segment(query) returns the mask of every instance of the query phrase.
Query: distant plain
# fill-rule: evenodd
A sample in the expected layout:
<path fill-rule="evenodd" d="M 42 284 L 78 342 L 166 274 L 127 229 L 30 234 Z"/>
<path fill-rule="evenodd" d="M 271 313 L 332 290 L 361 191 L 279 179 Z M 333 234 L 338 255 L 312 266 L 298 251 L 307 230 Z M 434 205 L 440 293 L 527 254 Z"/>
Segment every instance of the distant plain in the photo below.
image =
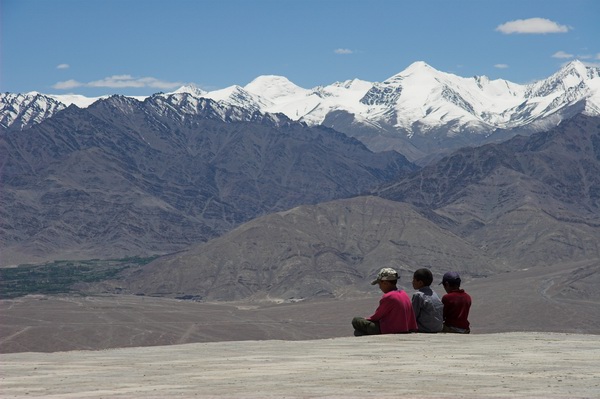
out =
<path fill-rule="evenodd" d="M 206 302 L 131 295 L 58 296 L 33 295 L 0 301 L 3 327 L 0 331 L 0 352 L 47 352 L 77 350 L 95 350 L 124 347 L 167 345 L 200 342 L 257 340 L 305 340 L 352 336 L 350 321 L 353 316 L 369 316 L 377 305 L 380 294 L 374 286 L 371 292 L 351 291 L 335 299 L 316 299 L 294 302 L 286 302 L 266 299 L 251 301 Z M 572 263 L 503 273 L 485 278 L 467 279 L 462 286 L 474 298 L 470 318 L 473 334 L 526 331 L 600 334 L 600 295 L 595 288 L 598 282 L 584 279 L 573 281 L 573 275 L 586 269 L 587 263 Z M 410 294 L 412 289 L 405 277 L 400 286 Z M 438 286 L 433 286 L 440 296 L 444 291 Z M 567 295 L 576 286 L 577 296 Z M 589 278 L 597 279 L 597 272 Z"/>

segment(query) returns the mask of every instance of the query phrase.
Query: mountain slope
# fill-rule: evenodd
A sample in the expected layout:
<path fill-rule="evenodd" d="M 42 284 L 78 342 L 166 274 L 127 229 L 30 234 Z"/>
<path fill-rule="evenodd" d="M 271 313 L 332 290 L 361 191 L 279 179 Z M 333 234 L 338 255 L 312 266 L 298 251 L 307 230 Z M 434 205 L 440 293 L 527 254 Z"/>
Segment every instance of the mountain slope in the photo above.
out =
<path fill-rule="evenodd" d="M 38 93 L 33 92 L 25 94 L 0 93 L 0 129 L 24 129 L 41 122 L 67 107 L 63 103 L 52 98 Z"/>
<path fill-rule="evenodd" d="M 467 189 L 485 179 L 491 178 L 496 174 L 509 172 L 516 173 L 545 186 L 546 193 L 539 193 L 537 197 L 545 196 L 557 200 L 577 212 L 582 212 L 592 217 L 598 217 L 600 204 L 600 118 L 580 115 L 563 123 L 550 131 L 536 134 L 529 137 L 518 136 L 504 143 L 487 145 L 475 148 L 463 148 L 433 164 L 423 168 L 415 174 L 381 189 L 379 193 L 386 198 L 413 203 L 420 206 L 436 209 L 447 205 L 467 195 Z M 501 187 L 500 182 L 493 186 Z"/>
<path fill-rule="evenodd" d="M 338 298 L 361 294 L 369 290 L 368 281 L 382 266 L 393 266 L 401 272 L 403 286 L 409 284 L 411 272 L 421 267 L 433 269 L 437 279 L 444 270 L 457 270 L 467 279 L 486 277 L 503 272 L 520 273 L 531 268 L 550 270 L 539 290 L 541 296 L 579 301 L 590 295 L 590 282 L 598 280 L 600 256 L 600 119 L 581 115 L 550 131 L 478 148 L 466 148 L 374 192 L 381 197 L 365 196 L 300 207 L 255 219 L 218 238 L 190 248 L 186 251 L 159 259 L 112 284 L 95 287 L 96 291 L 111 291 L 115 285 L 130 292 L 174 297 L 188 295 L 205 300 L 269 299 L 274 300 L 296 300 L 322 296 Z"/>
<path fill-rule="evenodd" d="M 290 121 L 283 116 L 248 113 L 244 109 L 222 107 L 210 100 L 197 98 L 184 93 L 168 97 L 154 96 L 142 102 L 124 97 L 115 96 L 98 102 L 83 110 L 72 106 L 41 123 L 23 131 L 5 131 L 0 134 L 2 247 L 2 264 L 58 258 L 109 257 L 171 252 L 222 234 L 240 223 L 260 215 L 306 203 L 313 203 L 356 195 L 416 168 L 397 153 L 374 154 L 358 141 L 324 127 L 310 128 Z"/>
<path fill-rule="evenodd" d="M 411 206 L 374 197 L 359 197 L 309 206 L 302 206 L 255 219 L 220 237 L 177 254 L 160 258 L 117 283 L 121 288 L 125 286 L 129 292 L 168 296 L 191 295 L 207 300 L 264 299 L 293 300 L 317 297 L 357 296 L 357 291 L 370 292 L 369 281 L 382 266 L 392 266 L 400 272 L 403 285 L 410 284 L 413 269 L 424 266 L 453 269 L 480 276 L 496 273 L 504 268 L 502 264 L 489 258 L 461 238 L 429 221 Z"/>
<path fill-rule="evenodd" d="M 600 119 L 580 115 L 550 131 L 526 137 L 519 136 L 501 144 L 462 149 L 406 178 L 378 190 L 378 195 L 389 199 L 411 203 L 423 209 L 433 210 L 445 220 L 449 229 L 469 242 L 486 250 L 491 256 L 504 258 L 510 263 L 528 266 L 554 263 L 564 259 L 571 261 L 600 258 Z"/>

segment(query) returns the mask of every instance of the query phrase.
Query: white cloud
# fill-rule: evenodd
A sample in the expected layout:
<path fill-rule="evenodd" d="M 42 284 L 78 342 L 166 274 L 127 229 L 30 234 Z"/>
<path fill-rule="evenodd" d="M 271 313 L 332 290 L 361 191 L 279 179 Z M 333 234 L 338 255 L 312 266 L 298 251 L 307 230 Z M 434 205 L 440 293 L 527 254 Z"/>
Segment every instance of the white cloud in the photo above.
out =
<path fill-rule="evenodd" d="M 495 64 L 494 67 L 500 69 L 505 69 L 509 68 L 509 65 L 507 64 Z"/>
<path fill-rule="evenodd" d="M 505 34 L 536 34 L 559 33 L 565 33 L 572 29 L 569 27 L 544 18 L 531 18 L 527 19 L 521 19 L 507 22 L 498 26 L 495 30 Z"/>
<path fill-rule="evenodd" d="M 572 54 L 567 53 L 563 51 L 558 51 L 551 56 L 554 58 L 565 59 L 569 59 L 574 57 L 574 55 Z"/>
<path fill-rule="evenodd" d="M 140 88 L 147 87 L 161 89 L 168 89 L 180 87 L 183 83 L 179 82 L 165 82 L 151 77 L 135 78 L 130 75 L 115 75 L 103 79 L 87 83 L 87 86 L 92 87 L 124 88 Z"/>
<path fill-rule="evenodd" d="M 578 59 L 584 66 L 594 68 L 600 68 L 600 62 L 595 62 L 585 61 Z M 567 66 L 572 61 L 566 61 L 562 63 L 561 64 L 561 68 Z"/>
<path fill-rule="evenodd" d="M 58 89 L 71 89 L 79 87 L 87 87 L 120 88 L 144 88 L 146 87 L 160 90 L 177 88 L 183 85 L 181 82 L 169 82 L 150 77 L 136 78 L 130 75 L 115 75 L 102 79 L 85 83 L 72 80 L 57 83 L 51 87 Z"/>
<path fill-rule="evenodd" d="M 583 62 L 583 60 L 600 60 L 600 53 L 594 54 L 596 55 L 590 54 L 578 54 L 576 55 L 564 52 L 565 51 L 558 51 L 552 55 L 553 58 L 566 59 L 571 59 L 575 58 Z M 588 66 L 591 66 L 596 67 L 598 63 L 589 63 Z"/>
<path fill-rule="evenodd" d="M 349 49 L 337 48 L 339 49 L 335 49 L 334 52 L 335 54 L 339 54 L 343 55 L 352 54 L 354 53 L 354 51 Z"/>
<path fill-rule="evenodd" d="M 83 86 L 85 85 L 75 80 L 66 80 L 68 81 L 59 82 L 52 86 L 53 88 L 63 90 L 67 90 Z"/>
<path fill-rule="evenodd" d="M 56 69 L 66 69 L 70 68 L 70 65 L 65 63 L 64 63 L 57 65 Z"/>
<path fill-rule="evenodd" d="M 592 62 L 582 61 L 583 64 L 588 67 L 599 68 L 600 68 L 600 62 Z"/>

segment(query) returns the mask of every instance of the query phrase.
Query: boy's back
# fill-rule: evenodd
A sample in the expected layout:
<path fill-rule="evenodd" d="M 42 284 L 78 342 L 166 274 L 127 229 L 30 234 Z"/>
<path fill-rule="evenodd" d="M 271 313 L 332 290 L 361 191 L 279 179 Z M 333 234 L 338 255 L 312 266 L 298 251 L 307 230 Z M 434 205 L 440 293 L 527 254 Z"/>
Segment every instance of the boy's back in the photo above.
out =
<path fill-rule="evenodd" d="M 380 326 L 380 330 L 382 334 L 391 333 L 403 333 L 413 331 L 417 329 L 415 318 L 409 297 L 405 291 L 401 290 L 393 290 L 384 294 L 380 300 L 380 304 L 374 314 L 367 320 L 378 321 Z"/>
<path fill-rule="evenodd" d="M 430 270 L 426 268 L 422 268 L 414 271 L 412 285 L 416 291 L 412 297 L 412 305 L 418 325 L 418 332 L 435 333 L 442 331 L 443 325 L 443 305 L 439 297 L 430 287 L 433 281 L 433 276 Z"/>
<path fill-rule="evenodd" d="M 459 330 L 454 332 L 467 332 L 470 328 L 470 324 L 468 320 L 468 317 L 471 304 L 471 297 L 462 289 L 457 289 L 457 290 L 449 292 L 441 298 L 444 306 L 444 323 L 447 328 L 452 329 L 457 329 Z"/>
<path fill-rule="evenodd" d="M 443 325 L 443 304 L 439 297 L 429 286 L 426 286 L 421 288 L 413 294 L 412 299 L 413 308 L 417 322 L 419 332 L 434 333 L 442 331 Z"/>
<path fill-rule="evenodd" d="M 447 294 L 442 297 L 442 302 L 444 305 L 444 309 L 443 313 L 444 321 L 443 331 L 457 333 L 470 333 L 470 324 L 468 320 L 469 311 L 471 306 L 471 298 L 464 290 L 460 288 L 461 282 L 459 274 L 455 272 L 446 272 L 442 279 L 442 283 Z"/>

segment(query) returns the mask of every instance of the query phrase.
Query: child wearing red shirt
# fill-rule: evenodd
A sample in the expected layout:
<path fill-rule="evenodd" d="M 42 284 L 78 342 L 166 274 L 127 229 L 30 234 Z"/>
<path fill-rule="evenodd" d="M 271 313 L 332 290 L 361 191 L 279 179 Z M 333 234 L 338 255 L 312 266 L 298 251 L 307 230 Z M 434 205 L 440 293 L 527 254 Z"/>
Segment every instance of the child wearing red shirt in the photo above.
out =
<path fill-rule="evenodd" d="M 447 294 L 442 297 L 442 302 L 444 306 L 443 311 L 443 315 L 444 323 L 442 332 L 457 333 L 461 333 L 466 334 L 470 333 L 470 324 L 468 320 L 469 311 L 471 306 L 471 298 L 464 290 L 460 288 L 461 280 L 459 274 L 455 272 L 448 272 L 443 275 L 442 283 Z"/>
<path fill-rule="evenodd" d="M 378 307 L 373 315 L 367 318 L 359 317 L 355 317 L 352 321 L 356 336 L 378 334 L 405 333 L 417 331 L 417 324 L 411 301 L 406 292 L 397 288 L 398 273 L 393 268 L 382 268 L 371 285 L 377 284 L 383 293 Z"/>

